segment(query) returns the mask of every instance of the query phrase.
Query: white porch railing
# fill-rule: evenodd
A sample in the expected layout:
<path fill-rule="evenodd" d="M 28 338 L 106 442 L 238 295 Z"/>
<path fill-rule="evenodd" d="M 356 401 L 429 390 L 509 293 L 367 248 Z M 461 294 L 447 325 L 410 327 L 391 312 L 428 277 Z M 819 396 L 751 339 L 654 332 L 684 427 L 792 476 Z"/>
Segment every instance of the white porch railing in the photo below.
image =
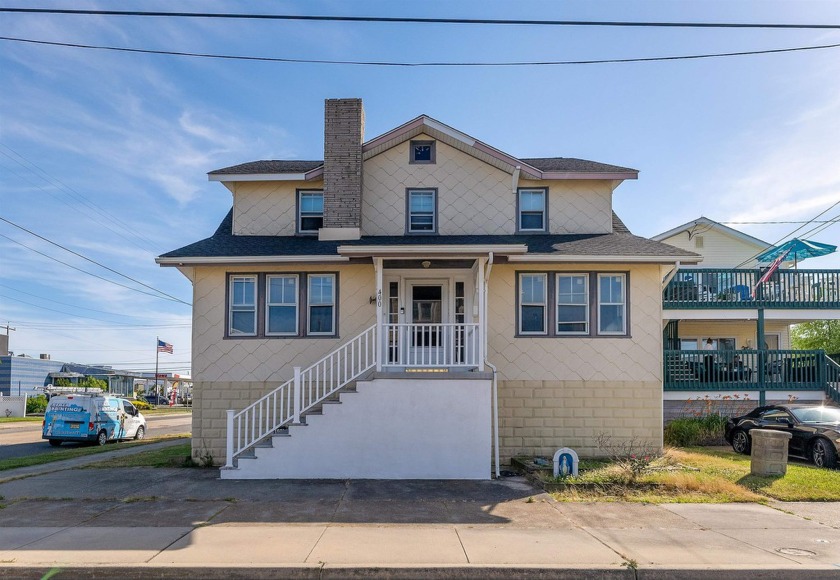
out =
<path fill-rule="evenodd" d="M 480 336 L 478 323 L 445 323 L 429 324 L 389 323 L 383 325 L 384 348 L 383 365 L 388 366 L 437 368 L 448 367 L 471 367 L 480 365 Z"/>
<path fill-rule="evenodd" d="M 232 468 L 234 458 L 288 423 L 299 423 L 301 414 L 318 404 L 375 366 L 377 354 L 376 326 L 374 325 L 304 370 L 295 366 L 293 379 L 288 381 L 239 412 L 227 410 L 226 467 Z"/>

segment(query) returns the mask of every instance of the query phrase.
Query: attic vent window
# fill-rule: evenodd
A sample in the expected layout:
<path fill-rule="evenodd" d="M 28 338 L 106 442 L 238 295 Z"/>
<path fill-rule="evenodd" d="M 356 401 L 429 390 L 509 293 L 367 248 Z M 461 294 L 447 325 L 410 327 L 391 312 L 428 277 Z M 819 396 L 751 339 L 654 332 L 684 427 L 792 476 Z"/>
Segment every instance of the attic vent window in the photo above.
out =
<path fill-rule="evenodd" d="M 702 236 L 695 236 L 695 248 L 703 248 L 704 246 L 704 237 Z"/>
<path fill-rule="evenodd" d="M 410 142 L 410 155 L 409 164 L 436 164 L 436 154 L 435 141 L 423 141 L 415 140 Z"/>

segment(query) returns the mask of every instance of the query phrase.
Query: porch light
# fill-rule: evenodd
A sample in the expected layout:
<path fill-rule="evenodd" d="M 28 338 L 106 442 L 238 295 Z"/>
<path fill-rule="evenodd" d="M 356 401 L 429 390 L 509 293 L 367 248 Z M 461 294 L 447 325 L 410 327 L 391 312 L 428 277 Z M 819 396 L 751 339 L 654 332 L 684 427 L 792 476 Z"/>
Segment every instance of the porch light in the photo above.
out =
<path fill-rule="evenodd" d="M 423 268 L 427 269 L 430 267 L 431 263 L 429 260 L 425 260 L 421 262 L 421 264 Z"/>

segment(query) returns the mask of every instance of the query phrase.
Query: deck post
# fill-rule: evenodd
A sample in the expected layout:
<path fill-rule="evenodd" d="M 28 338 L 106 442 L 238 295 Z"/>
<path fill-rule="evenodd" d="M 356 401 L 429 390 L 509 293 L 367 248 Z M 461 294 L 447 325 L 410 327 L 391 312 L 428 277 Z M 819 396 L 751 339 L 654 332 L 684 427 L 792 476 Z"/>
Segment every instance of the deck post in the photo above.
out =
<path fill-rule="evenodd" d="M 765 388 L 766 380 L 766 368 L 767 350 L 765 344 L 765 325 L 764 308 L 758 308 L 757 317 L 757 345 L 758 350 L 757 363 L 758 376 L 759 398 L 759 405 L 763 407 L 766 403 L 766 392 Z"/>
<path fill-rule="evenodd" d="M 233 468 L 234 438 L 234 418 L 235 410 L 226 410 L 226 461 L 224 467 L 231 469 Z"/>
<path fill-rule="evenodd" d="M 293 392 L 293 424 L 300 424 L 301 402 L 301 367 L 297 366 L 294 369 Z"/>

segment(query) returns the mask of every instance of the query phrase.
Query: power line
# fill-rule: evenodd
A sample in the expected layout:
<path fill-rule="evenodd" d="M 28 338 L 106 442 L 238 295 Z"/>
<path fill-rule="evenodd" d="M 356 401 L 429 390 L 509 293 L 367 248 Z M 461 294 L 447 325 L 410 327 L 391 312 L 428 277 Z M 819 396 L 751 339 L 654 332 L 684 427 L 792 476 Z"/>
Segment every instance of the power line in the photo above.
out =
<path fill-rule="evenodd" d="M 11 286 L 0 283 L 0 287 L 6 288 L 15 292 L 26 295 L 31 297 L 61 305 L 68 306 L 87 311 L 123 317 L 136 318 L 143 318 L 137 316 L 117 313 L 87 308 L 73 304 L 66 303 L 55 300 L 31 293 L 20 290 Z"/>
<path fill-rule="evenodd" d="M 834 220 L 783 220 L 779 221 L 721 221 L 720 224 L 751 225 L 766 225 L 789 224 L 798 224 L 821 223 L 834 223 Z"/>
<path fill-rule="evenodd" d="M 31 171 L 48 183 L 64 191 L 72 198 L 81 203 L 104 218 L 105 220 L 96 220 L 88 213 L 79 211 L 77 207 L 67 204 L 92 221 L 99 224 L 139 248 L 144 249 L 126 236 L 125 232 L 148 244 L 153 245 L 152 241 L 135 232 L 131 226 L 92 201 L 85 196 L 56 178 L 51 177 L 46 171 L 6 144 L 0 143 L 2 147 L 13 153 L 19 160 L 2 151 L 0 153 L 27 170 Z M 110 220 L 124 226 L 124 230 L 115 229 L 110 226 Z M 32 184 L 50 194 L 55 195 L 36 184 Z"/>
<path fill-rule="evenodd" d="M 0 8 L 0 12 L 20 13 L 77 15 L 161 17 L 217 19 L 275 20 L 294 21 L 377 23 L 436 24 L 558 26 L 617 27 L 678 28 L 738 28 L 761 29 L 840 29 L 840 24 L 795 24 L 773 23 L 721 23 L 699 22 L 644 22 L 507 19 L 430 18 L 412 17 L 389 17 L 314 15 L 292 15 L 248 13 L 215 13 L 136 11 L 63 9 L 28 8 Z"/>
<path fill-rule="evenodd" d="M 42 236 L 1 216 L 0 220 L 9 224 L 29 234 L 55 246 L 85 260 L 109 271 L 155 292 L 173 301 L 179 302 L 186 305 L 191 306 L 191 304 L 155 288 L 96 261 Z"/>
<path fill-rule="evenodd" d="M 71 316 L 75 318 L 79 318 L 101 322 L 104 322 L 122 327 L 125 326 L 130 327 L 135 326 L 133 324 L 107 320 L 99 318 L 82 315 L 64 311 L 43 306 L 8 296 L 4 294 L 0 294 L 0 297 L 30 306 L 48 311 Z"/>
<path fill-rule="evenodd" d="M 0 233 L 0 237 L 4 238 L 33 252 L 82 273 L 123 288 L 146 295 L 161 299 L 168 300 L 162 296 L 131 287 L 84 270 L 78 267 L 63 261 L 33 248 L 25 244 Z"/>
<path fill-rule="evenodd" d="M 789 48 L 746 51 L 653 57 L 556 61 L 457 62 L 412 62 L 390 61 L 365 61 L 266 57 L 171 51 L 58 42 L 12 37 L 0 36 L 0 40 L 41 45 L 157 55 L 244 61 L 271 62 L 294 64 L 314 64 L 392 67 L 504 67 L 615 64 L 688 60 L 785 53 L 839 48 L 840 43 L 835 44 L 793 47 Z"/>
<path fill-rule="evenodd" d="M 787 238 L 792 236 L 799 231 L 825 214 L 838 205 L 840 205 L 840 200 L 839 200 L 827 208 L 791 232 L 783 236 L 770 246 L 775 246 Z M 750 261 L 754 259 L 766 251 L 766 249 L 758 252 L 748 258 L 734 267 L 739 268 Z M 840 215 L 832 217 L 830 221 L 840 220 Z M 801 234 L 806 235 L 814 230 L 813 229 Z"/>

